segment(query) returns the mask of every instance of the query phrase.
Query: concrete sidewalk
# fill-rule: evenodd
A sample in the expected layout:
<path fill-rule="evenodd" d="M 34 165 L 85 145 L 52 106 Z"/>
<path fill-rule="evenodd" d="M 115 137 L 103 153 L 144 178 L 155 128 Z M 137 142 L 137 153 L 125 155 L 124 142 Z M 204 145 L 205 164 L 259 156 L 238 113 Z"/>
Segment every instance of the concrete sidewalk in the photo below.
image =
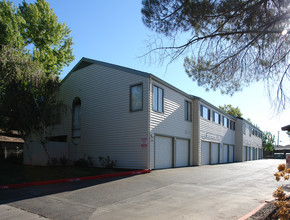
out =
<path fill-rule="evenodd" d="M 30 213 L 30 212 L 7 205 L 0 205 L 0 219 L 3 220 L 21 220 L 25 219 L 30 220 L 46 220 L 49 218 L 45 218 L 40 216 L 36 214 Z"/>

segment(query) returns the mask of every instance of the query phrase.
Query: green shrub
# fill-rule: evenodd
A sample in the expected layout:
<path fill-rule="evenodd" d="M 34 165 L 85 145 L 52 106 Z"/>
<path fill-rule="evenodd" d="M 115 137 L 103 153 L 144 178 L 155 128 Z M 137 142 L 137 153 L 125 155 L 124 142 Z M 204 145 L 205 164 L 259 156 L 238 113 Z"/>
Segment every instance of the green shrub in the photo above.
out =
<path fill-rule="evenodd" d="M 92 167 L 93 165 L 93 157 L 89 156 L 86 158 L 85 157 L 83 158 L 78 159 L 80 160 L 74 161 L 74 166 L 81 167 Z"/>
<path fill-rule="evenodd" d="M 55 157 L 51 157 L 49 161 L 48 159 L 47 165 L 48 163 L 48 166 L 57 166 L 58 164 L 58 159 Z"/>
<path fill-rule="evenodd" d="M 106 168 L 112 169 L 115 168 L 117 164 L 117 160 L 111 160 L 109 156 L 103 157 L 104 156 L 99 156 L 99 160 L 102 166 Z"/>
<path fill-rule="evenodd" d="M 63 154 L 63 156 L 59 158 L 59 162 L 61 165 L 62 166 L 66 166 L 67 162 L 68 162 L 68 158 L 66 158 Z"/>

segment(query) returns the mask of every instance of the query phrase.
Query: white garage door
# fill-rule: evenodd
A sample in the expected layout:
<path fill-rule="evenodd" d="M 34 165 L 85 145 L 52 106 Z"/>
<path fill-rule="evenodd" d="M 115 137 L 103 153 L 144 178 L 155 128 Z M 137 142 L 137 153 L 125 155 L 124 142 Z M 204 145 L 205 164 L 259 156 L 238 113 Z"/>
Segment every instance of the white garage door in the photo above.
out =
<path fill-rule="evenodd" d="M 211 164 L 218 164 L 219 162 L 219 144 L 215 143 L 212 143 L 211 146 Z"/>
<path fill-rule="evenodd" d="M 246 161 L 247 159 L 247 150 L 245 146 L 243 146 L 243 161 Z"/>
<path fill-rule="evenodd" d="M 208 165 L 210 162 L 209 144 L 208 142 L 201 142 L 201 153 L 202 157 L 201 164 L 204 165 Z"/>
<path fill-rule="evenodd" d="M 176 151 L 176 158 L 175 156 L 176 162 L 175 167 L 189 166 L 189 142 L 188 140 L 180 139 L 176 139 L 176 148 L 175 153 Z"/>
<path fill-rule="evenodd" d="M 172 138 L 166 137 L 156 136 L 155 139 L 155 167 L 156 169 L 167 168 L 171 168 L 173 163 L 173 156 L 172 152 L 173 152 Z"/>
<path fill-rule="evenodd" d="M 228 145 L 224 144 L 223 147 L 223 156 L 222 161 L 223 163 L 227 163 L 228 161 Z"/>
<path fill-rule="evenodd" d="M 230 163 L 234 162 L 234 146 L 233 145 L 229 145 L 229 163 Z"/>
<path fill-rule="evenodd" d="M 249 160 L 252 160 L 252 147 L 249 147 Z"/>

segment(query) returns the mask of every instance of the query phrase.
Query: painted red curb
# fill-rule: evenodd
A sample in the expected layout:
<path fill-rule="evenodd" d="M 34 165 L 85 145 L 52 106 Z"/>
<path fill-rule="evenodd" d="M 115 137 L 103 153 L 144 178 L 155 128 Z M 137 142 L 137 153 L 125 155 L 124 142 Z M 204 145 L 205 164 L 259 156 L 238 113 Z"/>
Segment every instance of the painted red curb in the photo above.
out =
<path fill-rule="evenodd" d="M 89 176 L 76 178 L 72 178 L 53 180 L 36 182 L 24 183 L 20 184 L 16 184 L 0 185 L 0 189 L 13 189 L 27 187 L 32 186 L 36 186 L 53 184 L 60 183 L 75 182 L 88 180 L 99 179 L 109 178 L 116 177 L 126 176 L 135 175 L 139 174 L 150 173 L 150 170 L 139 170 L 135 171 L 131 171 L 116 173 L 99 175 L 95 176 Z"/>
<path fill-rule="evenodd" d="M 265 202 L 261 204 L 250 212 L 244 216 L 238 219 L 239 220 L 245 220 L 252 216 L 253 215 L 265 206 L 268 202 L 266 200 Z"/>

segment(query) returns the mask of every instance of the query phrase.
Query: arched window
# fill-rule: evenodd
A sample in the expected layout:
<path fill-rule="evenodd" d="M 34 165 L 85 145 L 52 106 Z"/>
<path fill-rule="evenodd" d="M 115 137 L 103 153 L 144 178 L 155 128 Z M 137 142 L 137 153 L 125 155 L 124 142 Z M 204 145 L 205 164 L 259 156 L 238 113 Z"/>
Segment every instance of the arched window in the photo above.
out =
<path fill-rule="evenodd" d="M 74 143 L 78 143 L 80 138 L 81 123 L 80 119 L 81 113 L 81 102 L 80 98 L 76 97 L 73 101 L 72 108 L 72 139 Z"/>

